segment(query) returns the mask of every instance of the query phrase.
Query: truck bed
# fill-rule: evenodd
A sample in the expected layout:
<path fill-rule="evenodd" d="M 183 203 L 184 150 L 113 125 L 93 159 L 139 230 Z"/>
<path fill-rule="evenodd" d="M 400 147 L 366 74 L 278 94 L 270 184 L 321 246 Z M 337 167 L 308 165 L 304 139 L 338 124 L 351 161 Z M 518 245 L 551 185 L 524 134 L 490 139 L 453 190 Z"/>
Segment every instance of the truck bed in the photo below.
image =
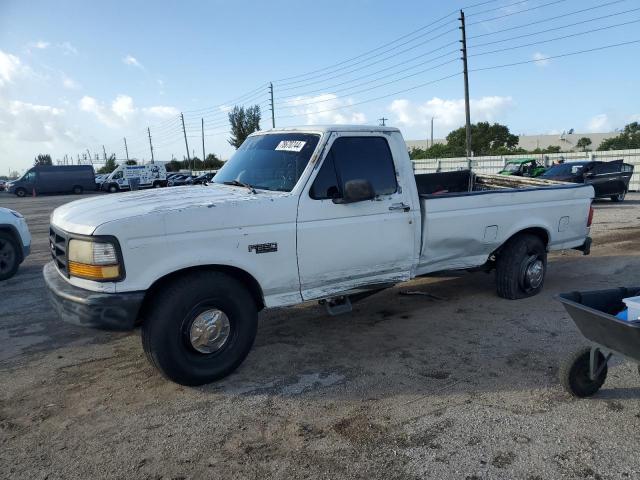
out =
<path fill-rule="evenodd" d="M 586 226 L 591 200 L 594 195 L 592 187 L 587 185 L 499 175 L 476 175 L 467 170 L 461 171 L 415 175 L 419 195 L 422 223 L 422 234 L 417 275 L 443 270 L 471 268 L 484 264 L 495 250 L 505 243 L 511 236 L 525 229 L 536 232 L 544 237 L 549 250 L 572 248 L 582 245 L 588 232 Z"/>

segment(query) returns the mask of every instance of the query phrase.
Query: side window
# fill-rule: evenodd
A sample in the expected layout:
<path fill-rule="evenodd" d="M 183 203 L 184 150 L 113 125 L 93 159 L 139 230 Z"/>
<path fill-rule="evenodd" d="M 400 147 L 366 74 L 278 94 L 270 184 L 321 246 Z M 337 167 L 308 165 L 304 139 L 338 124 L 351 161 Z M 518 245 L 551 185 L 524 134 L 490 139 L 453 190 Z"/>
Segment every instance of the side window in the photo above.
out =
<path fill-rule="evenodd" d="M 326 199 L 339 198 L 341 195 L 336 172 L 333 155 L 332 151 L 329 151 L 314 181 L 309 193 L 312 199 Z"/>
<path fill-rule="evenodd" d="M 367 179 L 372 185 L 376 195 L 388 195 L 397 191 L 397 183 L 392 155 L 386 139 L 382 137 L 341 137 L 334 142 L 310 191 L 311 198 L 318 199 L 333 198 L 333 192 L 337 191 L 337 196 L 342 196 L 342 187 L 348 180 Z"/>
<path fill-rule="evenodd" d="M 619 173 L 621 170 L 622 165 L 620 163 L 616 162 L 605 162 L 597 166 L 597 173 L 607 174 L 612 173 Z"/>

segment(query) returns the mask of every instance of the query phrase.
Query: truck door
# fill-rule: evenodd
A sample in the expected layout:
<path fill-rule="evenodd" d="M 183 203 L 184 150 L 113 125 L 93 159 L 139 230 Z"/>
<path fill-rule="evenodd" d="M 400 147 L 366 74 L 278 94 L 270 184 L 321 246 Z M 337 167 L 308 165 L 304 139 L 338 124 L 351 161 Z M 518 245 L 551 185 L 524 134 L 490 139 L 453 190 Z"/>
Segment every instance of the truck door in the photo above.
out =
<path fill-rule="evenodd" d="M 323 155 L 317 163 L 301 195 L 298 208 L 297 235 L 298 262 L 302 296 L 305 300 L 326 297 L 361 286 L 396 282 L 408 279 L 413 262 L 416 228 L 419 228 L 419 206 L 411 204 L 410 190 L 400 188 L 396 168 L 386 136 L 377 131 L 369 134 L 335 134 L 324 148 Z M 352 180 L 367 180 L 373 188 L 375 199 L 341 204 L 346 183 Z"/>

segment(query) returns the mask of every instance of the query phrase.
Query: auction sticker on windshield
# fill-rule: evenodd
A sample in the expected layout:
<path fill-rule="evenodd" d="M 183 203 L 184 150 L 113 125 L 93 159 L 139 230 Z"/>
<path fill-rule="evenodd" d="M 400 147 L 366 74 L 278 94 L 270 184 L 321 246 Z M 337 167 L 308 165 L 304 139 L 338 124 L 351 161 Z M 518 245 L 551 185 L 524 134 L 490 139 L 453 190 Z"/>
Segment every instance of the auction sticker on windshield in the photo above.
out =
<path fill-rule="evenodd" d="M 300 152 L 306 143 L 305 141 L 295 140 L 284 140 L 279 142 L 275 149 L 277 151 L 285 151 Z"/>

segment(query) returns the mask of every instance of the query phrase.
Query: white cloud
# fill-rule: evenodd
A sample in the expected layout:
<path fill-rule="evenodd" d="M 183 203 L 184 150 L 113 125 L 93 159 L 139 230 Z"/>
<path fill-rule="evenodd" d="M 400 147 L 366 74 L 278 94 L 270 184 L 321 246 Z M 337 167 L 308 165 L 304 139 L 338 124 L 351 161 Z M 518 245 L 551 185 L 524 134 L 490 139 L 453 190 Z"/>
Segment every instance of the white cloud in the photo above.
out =
<path fill-rule="evenodd" d="M 57 47 L 61 49 L 65 55 L 75 55 L 79 54 L 77 48 L 67 41 L 57 44 Z"/>
<path fill-rule="evenodd" d="M 297 115 L 304 116 L 306 120 L 306 124 L 361 124 L 366 123 L 366 117 L 364 113 L 360 112 L 348 112 L 348 106 L 354 103 L 352 99 L 340 99 L 334 94 L 322 94 L 315 96 L 301 96 L 286 102 L 285 106 L 291 109 L 291 115 Z"/>
<path fill-rule="evenodd" d="M 133 100 L 130 96 L 124 95 L 118 95 L 109 107 L 103 103 L 99 102 L 94 98 L 90 96 L 83 96 L 79 103 L 79 108 L 83 111 L 94 114 L 99 121 L 110 128 L 116 128 L 127 124 L 136 111 L 133 105 Z"/>
<path fill-rule="evenodd" d="M 435 122 L 439 129 L 445 128 L 449 130 L 456 128 L 464 124 L 465 120 L 465 112 L 464 99 L 443 99 L 436 97 L 421 104 L 415 104 L 405 99 L 396 99 L 389 105 L 388 110 L 395 116 L 392 123 L 408 127 L 428 125 L 432 116 L 436 118 Z M 505 114 L 514 104 L 512 97 L 488 96 L 477 99 L 470 99 L 470 105 L 473 122 L 484 121 L 495 122 Z"/>
<path fill-rule="evenodd" d="M 80 88 L 80 85 L 73 79 L 65 74 L 62 74 L 62 83 L 65 88 L 73 90 Z"/>
<path fill-rule="evenodd" d="M 22 72 L 24 72 L 25 68 L 22 64 L 20 58 L 14 55 L 0 51 L 0 88 L 12 82 L 16 76 L 17 76 Z"/>
<path fill-rule="evenodd" d="M 541 67 L 545 67 L 549 65 L 551 61 L 546 57 L 548 56 L 540 52 L 535 52 L 532 57 L 535 62 L 536 65 Z"/>
<path fill-rule="evenodd" d="M 127 55 L 121 60 L 127 65 L 134 66 L 138 68 L 143 68 L 142 64 L 134 57 L 131 55 Z"/>
<path fill-rule="evenodd" d="M 89 96 L 82 97 L 79 103 L 80 110 L 93 114 L 99 122 L 111 128 L 116 128 L 123 127 L 145 117 L 151 120 L 156 119 L 164 119 L 179 115 L 179 110 L 172 106 L 160 105 L 142 108 L 137 108 L 134 104 L 133 98 L 127 95 L 118 95 L 110 104 L 99 101 L 93 97 Z"/>
<path fill-rule="evenodd" d="M 74 133 L 66 127 L 64 119 L 65 111 L 56 107 L 45 105 L 40 105 L 14 100 L 10 101 L 2 100 L 0 104 L 0 135 L 15 140 L 26 142 L 40 142 L 75 141 L 76 137 Z"/>
<path fill-rule="evenodd" d="M 159 106 L 154 106 L 143 109 L 143 112 L 151 116 L 161 118 L 167 118 L 179 115 L 179 110 L 174 107 L 169 106 L 157 105 Z"/>
<path fill-rule="evenodd" d="M 26 47 L 27 52 L 30 52 L 35 49 L 43 50 L 48 48 L 51 44 L 50 43 L 45 41 L 39 40 L 40 41 L 31 42 L 27 44 L 27 49 Z"/>
<path fill-rule="evenodd" d="M 587 125 L 587 132 L 596 133 L 608 132 L 612 130 L 612 126 L 609 118 L 607 114 L 598 114 L 590 119 Z"/>

